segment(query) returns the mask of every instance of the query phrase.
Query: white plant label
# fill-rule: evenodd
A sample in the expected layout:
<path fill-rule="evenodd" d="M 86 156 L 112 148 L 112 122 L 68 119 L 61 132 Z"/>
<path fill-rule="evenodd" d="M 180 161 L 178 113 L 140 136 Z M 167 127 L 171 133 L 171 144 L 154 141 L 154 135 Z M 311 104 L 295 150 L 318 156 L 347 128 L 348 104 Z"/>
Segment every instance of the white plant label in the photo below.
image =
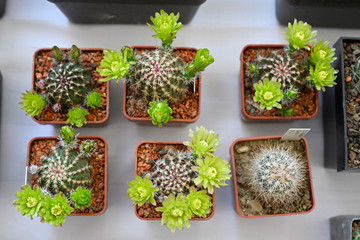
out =
<path fill-rule="evenodd" d="M 299 140 L 307 134 L 311 129 L 309 128 L 291 128 L 282 136 L 281 140 Z"/>

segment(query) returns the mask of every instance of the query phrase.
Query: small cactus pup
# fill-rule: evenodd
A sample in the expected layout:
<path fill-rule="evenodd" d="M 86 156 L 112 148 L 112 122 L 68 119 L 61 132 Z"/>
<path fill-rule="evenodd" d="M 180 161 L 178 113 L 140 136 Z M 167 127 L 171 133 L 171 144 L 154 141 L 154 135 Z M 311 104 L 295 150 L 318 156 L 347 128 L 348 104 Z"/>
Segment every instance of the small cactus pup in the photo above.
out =
<path fill-rule="evenodd" d="M 194 118 L 198 112 L 183 113 L 179 114 L 179 108 L 189 108 L 185 101 L 189 96 L 197 98 L 195 91 L 196 81 L 201 71 L 214 62 L 214 58 L 210 54 L 209 50 L 205 48 L 194 51 L 179 50 L 172 47 L 173 40 L 176 38 L 176 34 L 183 26 L 178 20 L 180 14 L 168 13 L 160 9 L 160 13 L 156 12 L 154 17 L 150 17 L 152 24 L 148 23 L 149 27 L 154 30 L 156 34 L 153 37 L 161 40 L 163 46 L 153 49 L 141 50 L 128 47 L 123 47 L 120 52 L 108 49 L 104 51 L 104 57 L 101 63 L 101 67 L 97 69 L 101 76 L 106 77 L 101 81 L 107 81 L 111 79 L 115 79 L 117 84 L 120 79 L 124 78 L 128 88 L 134 93 L 127 97 L 130 106 L 145 105 L 145 107 L 139 107 L 140 111 L 130 107 L 125 111 L 129 116 L 150 118 L 153 124 L 162 127 L 162 123 L 173 120 L 173 118 Z M 198 109 L 197 105 L 192 109 Z M 173 110 L 175 105 L 177 112 Z M 148 111 L 141 110 L 148 108 Z"/>
<path fill-rule="evenodd" d="M 293 213 L 306 213 L 312 210 L 314 205 L 310 169 L 307 150 L 307 144 L 304 139 L 287 141 L 280 140 L 280 137 L 275 136 L 267 138 L 261 138 L 239 139 L 234 142 L 232 146 L 231 153 L 233 161 L 233 172 L 236 173 L 235 185 L 235 191 L 237 210 L 240 215 L 245 217 L 279 215 Z"/>
<path fill-rule="evenodd" d="M 335 83 L 337 71 L 331 65 L 335 58 L 335 50 L 329 47 L 329 42 L 315 39 L 317 32 L 312 30 L 311 25 L 295 19 L 293 23 L 289 23 L 285 33 L 288 44 L 284 47 L 249 47 L 249 50 L 244 51 L 244 57 L 248 62 L 243 64 L 244 68 L 244 73 L 245 85 L 243 93 L 247 92 L 248 96 L 246 99 L 246 113 L 252 116 L 282 117 L 303 116 L 312 116 L 316 113 L 315 104 L 315 91 L 320 90 L 325 91 L 325 87 L 332 87 Z M 270 96 L 271 91 L 264 91 L 265 84 L 268 88 L 270 82 L 277 82 L 282 94 L 277 94 L 276 97 Z M 270 94 L 264 95 L 265 92 Z"/>
<path fill-rule="evenodd" d="M 21 105 L 26 114 L 39 119 L 52 114 L 56 116 L 56 120 L 62 119 L 67 120 L 66 122 L 80 127 L 87 123 L 86 116 L 90 114 L 89 109 L 102 108 L 102 97 L 100 92 L 97 92 L 97 84 L 92 78 L 92 74 L 88 63 L 84 65 L 81 58 L 81 51 L 77 46 L 73 45 L 69 51 L 65 54 L 61 49 L 55 46 L 51 49 L 52 53 L 52 63 L 48 62 L 47 67 L 42 66 L 38 67 L 42 69 L 46 68 L 47 72 L 40 73 L 35 75 L 37 79 L 35 83 L 33 92 L 26 91 L 23 95 Z M 38 59 L 42 63 L 46 60 Z M 37 62 L 36 67 L 41 63 Z"/>
<path fill-rule="evenodd" d="M 189 135 L 192 141 L 181 143 L 172 144 L 144 143 L 139 145 L 137 155 L 137 174 L 134 180 L 128 183 L 127 196 L 133 201 L 138 216 L 142 218 L 152 218 L 161 219 L 161 225 L 167 225 L 173 233 L 176 228 L 181 229 L 191 226 L 189 220 L 193 218 L 209 218 L 213 210 L 212 194 L 214 193 L 214 188 L 226 185 L 225 181 L 231 178 L 230 171 L 230 166 L 227 160 L 223 160 L 214 154 L 215 150 L 220 146 L 219 137 L 213 130 L 209 130 L 202 126 L 196 128 L 195 132 L 190 129 Z M 150 154 L 145 155 L 142 150 Z"/>
<path fill-rule="evenodd" d="M 73 212 L 76 209 L 82 210 L 89 207 L 92 203 L 92 192 L 91 192 L 93 180 L 92 175 L 92 167 L 90 162 L 90 158 L 95 150 L 95 142 L 92 140 L 85 140 L 80 144 L 75 131 L 71 126 L 63 126 L 60 131 L 59 143 L 50 149 L 49 154 L 44 153 L 40 158 L 39 164 L 32 164 L 29 169 L 29 173 L 33 174 L 33 187 L 28 185 L 22 186 L 20 191 L 14 195 L 18 198 L 13 202 L 17 210 L 23 215 L 33 218 L 39 216 L 42 222 L 53 224 L 55 226 L 61 226 L 65 220 L 66 216 Z"/>

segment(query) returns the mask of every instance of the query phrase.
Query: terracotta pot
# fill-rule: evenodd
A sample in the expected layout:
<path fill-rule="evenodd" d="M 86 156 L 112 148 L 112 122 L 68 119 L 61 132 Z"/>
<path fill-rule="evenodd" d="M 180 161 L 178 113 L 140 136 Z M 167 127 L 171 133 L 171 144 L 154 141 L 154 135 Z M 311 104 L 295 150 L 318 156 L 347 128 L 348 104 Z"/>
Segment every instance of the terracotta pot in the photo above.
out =
<path fill-rule="evenodd" d="M 200 115 L 201 97 L 201 74 L 200 72 L 196 80 L 196 85 L 198 85 L 197 90 L 199 94 L 198 105 L 198 112 L 195 118 L 187 119 L 175 119 L 168 121 L 169 122 L 164 125 L 168 125 L 172 123 L 178 123 L 176 124 L 183 123 L 190 123 L 194 122 L 198 119 Z M 140 123 L 146 123 L 151 124 L 152 119 L 151 121 L 148 117 L 132 117 L 127 114 L 126 107 L 126 102 L 127 84 L 125 81 L 124 85 L 124 89 L 123 108 L 123 112 L 125 116 L 128 120 L 133 121 Z M 152 46 L 133 46 L 132 48 L 135 50 L 154 50 L 158 47 Z M 178 47 L 173 50 L 187 50 L 196 52 L 197 50 L 196 48 Z"/>
<path fill-rule="evenodd" d="M 110 110 L 109 106 L 110 94 L 109 95 L 110 84 L 108 81 L 106 84 L 106 92 L 107 96 L 106 103 L 106 114 L 105 118 L 99 121 L 87 121 L 87 124 L 84 124 L 84 126 L 105 126 L 109 118 Z M 51 48 L 39 48 L 34 54 L 33 67 L 32 88 L 34 92 L 35 86 L 35 80 L 36 68 L 35 70 L 36 64 L 35 66 L 36 57 L 40 52 L 47 51 L 51 51 Z M 36 122 L 40 124 L 47 125 L 45 124 L 60 125 L 66 125 L 66 121 L 58 121 L 56 120 L 52 121 L 38 120 L 34 117 L 31 118 Z M 103 52 L 103 48 L 82 48 L 79 50 L 84 51 L 99 51 Z M 66 51 L 70 50 L 70 48 L 61 48 L 62 51 Z"/>
<path fill-rule="evenodd" d="M 260 137 L 242 138 L 236 139 L 232 144 L 230 150 L 232 165 L 233 180 L 234 186 L 235 201 L 236 209 L 237 213 L 241 216 L 245 218 L 257 218 L 261 217 L 284 216 L 302 214 L 309 213 L 314 210 L 315 204 L 315 200 L 314 196 L 312 180 L 311 169 L 309 158 L 308 147 L 307 142 L 304 137 L 302 140 L 304 142 L 305 148 L 305 156 L 307 164 L 308 170 L 309 191 L 311 196 L 312 207 L 308 210 L 303 212 L 288 213 L 280 214 L 265 215 L 247 216 L 242 213 L 239 204 L 239 200 L 237 184 L 237 177 L 235 161 L 234 148 L 235 144 L 239 142 L 254 141 L 258 140 L 275 139 L 279 139 L 283 136 L 279 135 L 275 136 L 264 136 Z"/>
<path fill-rule="evenodd" d="M 140 146 L 146 144 L 155 144 L 174 145 L 183 145 L 183 143 L 182 142 L 178 142 L 160 141 L 142 141 L 137 145 L 135 153 L 135 176 L 139 175 L 137 171 L 138 165 L 138 157 L 137 159 L 138 153 L 137 155 Z M 212 218 L 215 212 L 215 191 L 212 195 L 212 210 L 209 216 L 205 218 L 195 217 L 190 220 L 200 220 L 200 221 L 204 220 L 208 220 Z M 160 216 L 159 218 L 154 217 L 152 218 L 145 218 L 140 216 L 137 211 L 137 205 L 134 206 L 135 214 L 139 219 L 144 220 L 161 220 Z"/>
<path fill-rule="evenodd" d="M 316 116 L 319 110 L 318 91 L 314 89 L 315 93 L 315 99 L 314 103 L 316 107 L 315 106 L 315 111 L 312 115 L 306 116 L 292 116 L 288 117 L 280 116 L 252 116 L 245 111 L 246 106 L 245 103 L 245 88 L 244 84 L 245 62 L 244 57 L 245 51 L 249 48 L 278 48 L 280 49 L 285 47 L 287 45 L 281 44 L 250 44 L 245 46 L 242 50 L 240 58 L 241 64 L 241 116 L 246 122 L 246 120 L 250 121 L 259 120 L 289 120 L 308 119 L 312 118 Z"/>
<path fill-rule="evenodd" d="M 78 136 L 80 137 L 76 137 L 81 140 L 84 139 L 97 139 L 103 142 L 104 144 L 104 155 L 105 153 L 104 160 L 104 185 L 103 189 L 104 193 L 104 206 L 102 210 L 98 212 L 94 213 L 73 213 L 69 215 L 72 216 L 91 216 L 100 215 L 104 213 L 107 207 L 107 178 L 108 174 L 107 172 L 108 152 L 107 154 L 108 150 L 107 144 L 104 138 L 97 136 Z M 28 171 L 28 169 L 30 165 L 30 159 L 32 155 L 31 148 L 34 142 L 40 140 L 56 140 L 59 138 L 57 137 L 36 137 L 32 139 L 31 139 L 28 145 L 27 158 L 26 165 L 25 180 L 25 184 L 32 186 L 32 176 Z"/>

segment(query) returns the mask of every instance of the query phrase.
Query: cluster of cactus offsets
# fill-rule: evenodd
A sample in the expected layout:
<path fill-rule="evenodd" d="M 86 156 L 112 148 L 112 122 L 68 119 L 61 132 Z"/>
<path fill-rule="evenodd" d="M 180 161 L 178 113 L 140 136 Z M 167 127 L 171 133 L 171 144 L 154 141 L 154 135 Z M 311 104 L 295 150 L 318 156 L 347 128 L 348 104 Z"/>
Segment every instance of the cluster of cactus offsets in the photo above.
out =
<path fill-rule="evenodd" d="M 301 77 L 301 73 L 299 69 L 298 64 L 288 53 L 282 54 L 280 52 L 276 52 L 272 54 L 267 58 L 263 58 L 256 67 L 260 72 L 261 76 L 261 80 L 267 78 L 271 80 L 275 79 L 276 81 L 281 83 L 282 89 L 290 88 L 294 88 L 301 89 L 305 83 L 305 79 Z"/>
<path fill-rule="evenodd" d="M 301 160 L 300 155 L 293 151 L 291 147 L 284 145 L 273 145 L 269 144 L 268 146 L 263 146 L 254 154 L 246 157 L 246 160 L 249 165 L 246 167 L 245 176 L 247 182 L 258 199 L 266 203 L 268 203 L 274 206 L 281 205 L 294 202 L 298 196 L 299 192 L 306 186 L 306 175 L 307 169 L 305 165 Z"/>
<path fill-rule="evenodd" d="M 161 202 L 163 202 L 165 196 L 170 196 L 168 195 L 173 194 L 176 196 L 181 193 L 188 194 L 191 186 L 195 186 L 198 190 L 193 181 L 197 175 L 197 174 L 193 168 L 195 164 L 191 157 L 191 153 L 186 152 L 182 151 L 178 151 L 171 147 L 167 149 L 167 153 L 155 162 L 155 164 L 152 169 L 151 176 L 151 180 L 154 186 L 159 189 L 155 196 Z"/>
<path fill-rule="evenodd" d="M 161 49 L 157 49 L 157 50 L 145 52 L 138 56 L 138 60 L 132 70 L 132 76 L 129 80 L 130 84 L 135 88 L 138 96 L 141 96 L 148 101 L 162 101 L 167 99 L 169 103 L 173 103 L 185 97 L 188 88 L 189 80 L 185 78 L 183 72 L 185 64 L 181 58 L 172 51 Z"/>
<path fill-rule="evenodd" d="M 48 98 L 53 105 L 57 103 L 61 105 L 61 109 L 65 110 L 76 105 L 81 105 L 83 104 L 88 93 L 93 89 L 93 85 L 90 73 L 83 65 L 71 57 L 65 61 L 59 62 L 49 69 L 49 76 L 45 82 L 45 86 Z M 59 110 L 59 107 L 53 107 L 55 112 Z"/>

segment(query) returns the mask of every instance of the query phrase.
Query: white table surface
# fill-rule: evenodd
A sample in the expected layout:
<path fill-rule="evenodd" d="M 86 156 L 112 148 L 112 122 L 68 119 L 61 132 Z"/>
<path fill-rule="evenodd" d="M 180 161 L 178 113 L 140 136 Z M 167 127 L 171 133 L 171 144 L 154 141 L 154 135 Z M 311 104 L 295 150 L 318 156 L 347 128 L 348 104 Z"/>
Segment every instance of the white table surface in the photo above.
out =
<path fill-rule="evenodd" d="M 83 127 L 79 132 L 82 136 L 91 135 L 99 135 L 105 138 L 109 145 L 108 178 L 108 209 L 103 215 L 95 217 L 68 217 L 63 227 L 56 228 L 50 225 L 40 223 L 38 218 L 32 221 L 20 215 L 11 204 L 15 198 L 14 194 L 24 181 L 27 144 L 32 137 L 57 135 L 59 128 L 50 125 L 44 126 L 36 123 L 21 110 L 19 105 L 21 93 L 31 87 L 33 53 L 37 48 L 54 46 L 67 47 L 75 44 L 81 47 L 99 47 L 120 50 L 123 45 L 153 45 L 157 42 L 151 37 L 153 31 L 145 25 L 77 25 L 70 23 L 64 15 L 52 4 L 44 0 L 8 0 L 5 16 L 0 21 L 0 67 L 3 77 L 1 116 L 0 167 L 0 239 L 194 239 L 293 239 L 330 239 L 329 218 L 337 215 L 348 214 L 360 214 L 359 174 L 337 173 L 335 169 L 324 169 L 324 157 L 321 100 L 319 115 L 310 120 L 279 123 L 244 123 L 240 118 L 239 56 L 242 48 L 248 43 L 285 43 L 284 26 L 279 25 L 276 19 L 274 1 L 264 0 L 209 0 L 200 7 L 192 22 L 181 29 L 173 46 L 207 47 L 216 60 L 203 74 L 201 115 L 197 122 L 185 126 L 173 127 L 166 126 L 161 129 L 153 126 L 144 126 L 129 121 L 122 115 L 123 85 L 116 86 L 114 82 L 111 83 L 110 119 L 107 126 L 102 128 Z M 199 125 L 203 125 L 219 133 L 222 145 L 216 153 L 223 158 L 230 158 L 229 147 L 235 139 L 243 137 L 282 134 L 290 127 L 311 127 L 312 131 L 306 136 L 309 146 L 316 205 L 313 213 L 302 215 L 253 219 L 245 219 L 236 214 L 232 183 L 225 187 L 216 190 L 216 212 L 211 220 L 204 222 L 191 222 L 191 228 L 178 231 L 173 235 L 166 226 L 161 226 L 159 221 L 141 221 L 135 216 L 131 201 L 126 197 L 127 183 L 133 179 L 135 146 L 142 140 L 160 140 L 183 141 L 188 139 L 188 129 Z M 360 29 L 339 29 L 317 28 L 319 38 L 329 40 L 332 44 L 341 36 L 360 36 Z"/>

